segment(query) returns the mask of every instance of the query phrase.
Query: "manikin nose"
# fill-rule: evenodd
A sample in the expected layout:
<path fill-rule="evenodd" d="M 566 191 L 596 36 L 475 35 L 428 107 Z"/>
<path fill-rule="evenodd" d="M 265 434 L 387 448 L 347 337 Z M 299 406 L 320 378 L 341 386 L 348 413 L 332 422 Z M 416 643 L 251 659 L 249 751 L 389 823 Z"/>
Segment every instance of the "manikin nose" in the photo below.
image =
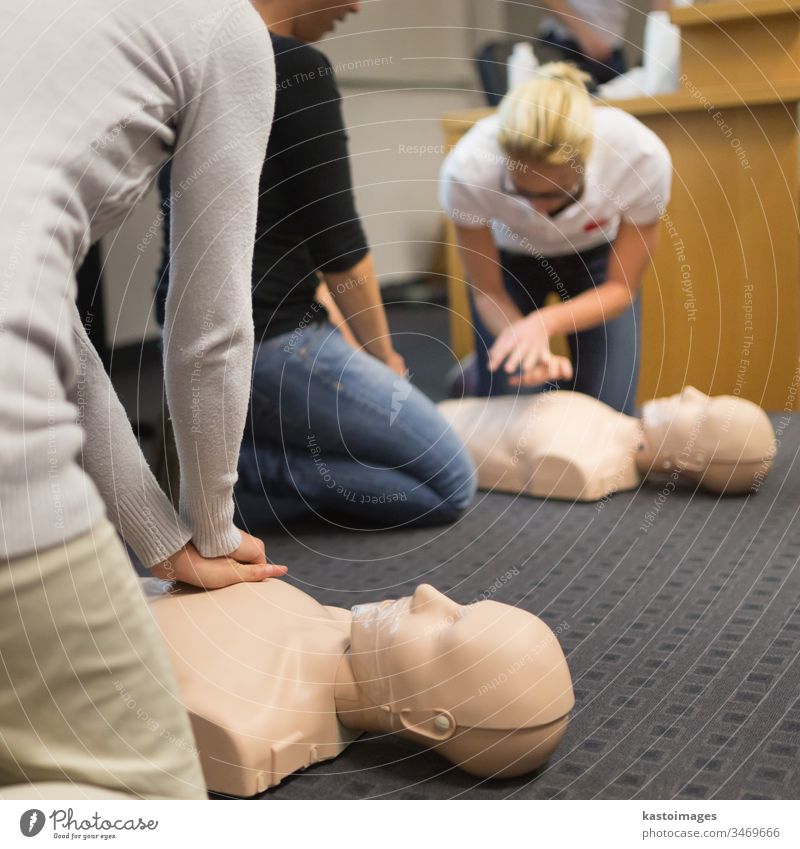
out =
<path fill-rule="evenodd" d="M 686 386 L 681 390 L 680 396 L 683 400 L 698 401 L 704 401 L 709 399 L 709 396 L 692 386 Z"/>
<path fill-rule="evenodd" d="M 429 613 L 440 610 L 450 613 L 455 613 L 459 610 L 459 605 L 437 590 L 429 584 L 421 584 L 415 591 L 412 596 L 411 603 L 411 613 Z"/>

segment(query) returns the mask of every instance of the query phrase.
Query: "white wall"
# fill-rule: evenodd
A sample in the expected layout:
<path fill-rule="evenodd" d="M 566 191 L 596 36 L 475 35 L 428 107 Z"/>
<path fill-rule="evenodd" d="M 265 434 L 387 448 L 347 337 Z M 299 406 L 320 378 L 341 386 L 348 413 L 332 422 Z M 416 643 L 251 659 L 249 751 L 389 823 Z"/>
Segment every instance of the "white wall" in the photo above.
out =
<path fill-rule="evenodd" d="M 469 63 L 479 45 L 505 29 L 506 4 L 495 0 L 362 0 L 361 11 L 356 15 L 351 15 L 321 42 L 321 47 L 329 57 L 342 84 L 356 83 L 360 85 L 376 82 L 385 84 L 390 81 L 407 86 L 439 87 L 464 84 L 472 85 L 474 77 Z"/>
<path fill-rule="evenodd" d="M 444 92 L 430 89 L 367 91 L 345 89 L 343 93 L 345 114 L 351 139 L 351 157 L 357 206 L 376 260 L 376 267 L 382 283 L 428 272 L 435 263 L 442 229 L 442 216 L 437 200 L 437 174 L 444 156 L 440 123 L 441 115 L 450 110 L 480 105 L 482 100 L 471 91 Z"/>
<path fill-rule="evenodd" d="M 436 194 L 437 174 L 444 156 L 440 120 L 445 112 L 484 105 L 472 59 L 480 45 L 502 31 L 506 4 L 485 0 L 367 0 L 358 15 L 352 15 L 319 45 L 332 62 L 341 86 L 345 118 L 350 134 L 354 186 L 358 207 L 375 256 L 378 273 L 382 283 L 428 272 L 435 263 L 443 223 Z"/>

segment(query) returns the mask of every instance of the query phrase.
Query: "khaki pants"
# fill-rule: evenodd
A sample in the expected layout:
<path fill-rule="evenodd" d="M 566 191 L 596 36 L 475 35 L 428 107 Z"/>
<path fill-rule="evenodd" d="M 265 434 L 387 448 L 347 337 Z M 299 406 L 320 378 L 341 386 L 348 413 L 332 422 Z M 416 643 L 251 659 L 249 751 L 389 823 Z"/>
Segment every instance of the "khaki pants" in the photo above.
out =
<path fill-rule="evenodd" d="M 152 798 L 203 799 L 206 793 L 189 720 L 178 699 L 174 677 L 129 560 L 110 523 L 104 520 L 87 534 L 63 546 L 0 564 L 0 787 L 38 782 L 80 783 L 135 797 Z"/>

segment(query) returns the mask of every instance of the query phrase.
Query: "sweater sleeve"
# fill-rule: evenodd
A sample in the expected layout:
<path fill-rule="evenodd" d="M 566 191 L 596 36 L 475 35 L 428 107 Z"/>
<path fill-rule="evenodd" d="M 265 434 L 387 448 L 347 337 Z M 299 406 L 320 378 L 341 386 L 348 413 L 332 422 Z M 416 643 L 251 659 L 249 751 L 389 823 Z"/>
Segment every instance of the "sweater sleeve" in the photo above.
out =
<path fill-rule="evenodd" d="M 181 521 L 154 477 L 140 449 L 124 409 L 116 394 L 99 357 L 84 329 L 77 308 L 72 305 L 72 320 L 78 363 L 78 372 L 68 399 L 77 406 L 79 421 L 90 436 L 84 440 L 82 451 L 82 465 L 97 487 L 106 506 L 108 517 L 145 566 L 149 567 L 166 559 L 180 549 L 191 538 L 191 532 Z"/>
<path fill-rule="evenodd" d="M 208 38 L 204 63 L 197 74 L 194 95 L 180 115 L 178 139 L 172 165 L 170 286 L 164 311 L 165 384 L 181 467 L 181 515 L 191 530 L 194 543 L 203 556 L 219 556 L 237 549 L 241 538 L 233 523 L 233 488 L 249 396 L 253 339 L 251 276 L 259 179 L 274 108 L 275 76 L 271 45 L 265 25 L 247 2 L 227 6 L 225 16 Z"/>

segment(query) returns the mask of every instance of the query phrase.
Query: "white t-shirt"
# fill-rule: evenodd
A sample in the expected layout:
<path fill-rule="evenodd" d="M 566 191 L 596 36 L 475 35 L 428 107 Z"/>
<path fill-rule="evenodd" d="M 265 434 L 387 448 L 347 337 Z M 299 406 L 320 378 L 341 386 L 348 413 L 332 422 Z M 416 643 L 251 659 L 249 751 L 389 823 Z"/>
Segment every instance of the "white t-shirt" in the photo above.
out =
<path fill-rule="evenodd" d="M 569 4 L 574 11 L 575 18 L 585 21 L 592 28 L 609 44 L 614 47 L 621 46 L 624 42 L 630 6 L 620 0 L 569 0 Z M 542 19 L 539 29 L 540 33 L 553 32 L 563 38 L 574 38 L 573 33 L 560 21 L 552 15 L 547 15 Z"/>
<path fill-rule="evenodd" d="M 446 213 L 457 225 L 468 228 L 491 227 L 498 248 L 515 253 L 548 256 L 559 256 L 583 251 L 615 239 L 622 218 L 640 226 L 655 222 L 663 212 L 669 200 L 672 168 L 670 155 L 662 141 L 633 116 L 612 107 L 596 107 L 594 111 L 594 140 L 584 175 L 584 189 L 579 199 L 554 216 L 536 212 L 528 200 L 508 192 L 507 158 L 498 143 L 499 122 L 496 114 L 481 120 L 465 134 L 446 158 L 440 173 L 439 200 Z"/>

